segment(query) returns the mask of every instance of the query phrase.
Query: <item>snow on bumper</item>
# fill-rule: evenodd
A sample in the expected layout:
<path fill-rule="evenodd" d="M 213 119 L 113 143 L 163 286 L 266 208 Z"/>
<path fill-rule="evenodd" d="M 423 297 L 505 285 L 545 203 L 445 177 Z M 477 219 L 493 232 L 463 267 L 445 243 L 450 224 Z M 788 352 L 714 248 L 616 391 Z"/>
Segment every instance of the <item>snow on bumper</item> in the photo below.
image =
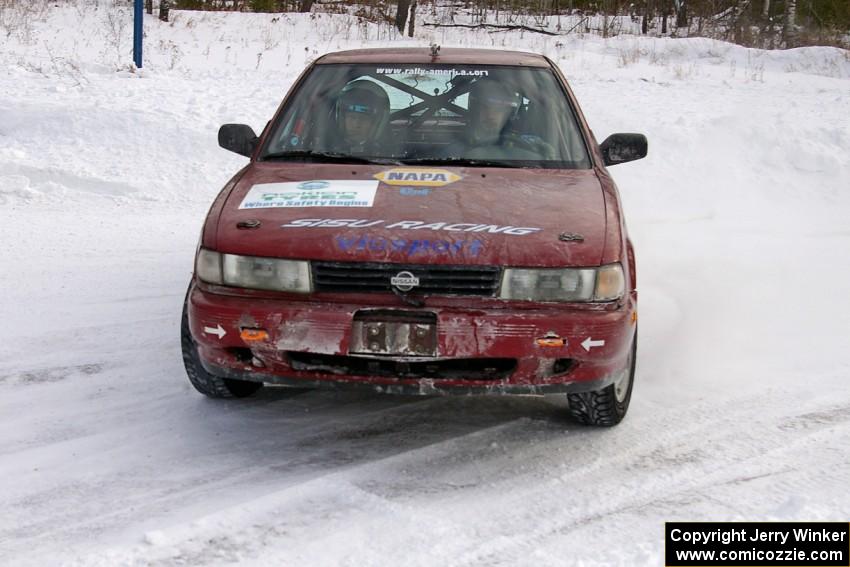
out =
<path fill-rule="evenodd" d="M 189 323 L 202 363 L 207 371 L 220 376 L 287 385 L 316 387 L 367 386 L 383 391 L 402 393 L 498 393 L 541 394 L 554 392 L 596 390 L 618 379 L 624 371 L 635 328 L 635 295 L 630 296 L 619 308 L 610 310 L 571 309 L 561 305 L 538 309 L 506 309 L 379 307 L 350 304 L 261 299 L 215 294 L 193 286 L 189 299 Z M 410 353 L 364 353 L 358 337 L 357 319 L 364 313 L 390 318 L 401 313 L 433 316 L 434 350 L 424 357 Z M 258 339 L 255 331 L 265 331 Z"/>

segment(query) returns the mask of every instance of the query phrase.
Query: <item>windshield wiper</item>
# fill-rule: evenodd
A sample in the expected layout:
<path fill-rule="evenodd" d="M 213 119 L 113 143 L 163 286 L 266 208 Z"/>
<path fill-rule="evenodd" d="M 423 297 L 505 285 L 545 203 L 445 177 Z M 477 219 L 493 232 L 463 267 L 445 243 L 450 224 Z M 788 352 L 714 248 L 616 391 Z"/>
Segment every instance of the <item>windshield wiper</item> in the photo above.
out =
<path fill-rule="evenodd" d="M 436 165 L 457 166 L 480 167 L 491 167 L 520 168 L 526 166 L 525 164 L 510 161 L 479 159 L 456 158 L 451 157 L 447 158 L 429 158 L 407 159 L 402 159 L 401 163 L 407 165 Z"/>
<path fill-rule="evenodd" d="M 382 158 L 375 158 L 365 157 L 333 152 L 321 152 L 309 150 L 292 150 L 288 151 L 276 152 L 263 155 L 260 159 L 263 161 L 278 160 L 301 160 L 315 162 L 346 163 L 366 164 L 399 165 L 399 161 Z"/>

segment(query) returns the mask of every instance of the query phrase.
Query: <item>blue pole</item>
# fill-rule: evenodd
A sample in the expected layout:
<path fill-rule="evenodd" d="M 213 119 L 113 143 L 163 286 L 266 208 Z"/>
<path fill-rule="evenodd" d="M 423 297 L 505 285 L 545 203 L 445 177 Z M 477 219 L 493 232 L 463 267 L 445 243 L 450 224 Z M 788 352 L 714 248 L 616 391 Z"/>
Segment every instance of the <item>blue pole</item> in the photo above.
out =
<path fill-rule="evenodd" d="M 133 50 L 135 67 L 142 68 L 143 21 L 143 0 L 135 0 L 134 11 L 134 46 Z"/>

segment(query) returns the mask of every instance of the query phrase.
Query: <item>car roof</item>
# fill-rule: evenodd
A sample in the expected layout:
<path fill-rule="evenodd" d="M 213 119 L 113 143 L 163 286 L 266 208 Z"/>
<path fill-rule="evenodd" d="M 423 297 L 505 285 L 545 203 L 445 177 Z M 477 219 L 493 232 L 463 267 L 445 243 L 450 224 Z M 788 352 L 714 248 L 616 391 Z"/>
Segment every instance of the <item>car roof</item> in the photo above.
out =
<path fill-rule="evenodd" d="M 452 64 L 501 65 L 539 67 L 549 67 L 550 63 L 544 56 L 532 53 L 502 50 L 451 48 L 440 49 L 437 58 L 431 57 L 431 47 L 409 47 L 407 48 L 383 48 L 350 50 L 327 54 L 317 59 L 316 64 L 385 64 L 389 63 L 404 64 L 427 64 L 431 63 Z"/>

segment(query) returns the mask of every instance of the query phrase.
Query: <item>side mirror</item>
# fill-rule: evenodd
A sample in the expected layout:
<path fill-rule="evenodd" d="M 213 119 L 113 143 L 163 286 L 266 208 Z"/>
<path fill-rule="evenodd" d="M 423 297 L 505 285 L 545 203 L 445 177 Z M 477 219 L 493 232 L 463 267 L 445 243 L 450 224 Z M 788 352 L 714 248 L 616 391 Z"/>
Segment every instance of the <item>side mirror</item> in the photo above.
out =
<path fill-rule="evenodd" d="M 643 134 L 625 133 L 617 133 L 611 135 L 600 145 L 600 149 L 603 155 L 605 165 L 609 166 L 636 160 L 646 157 L 648 149 L 648 143 L 646 138 Z"/>
<path fill-rule="evenodd" d="M 250 158 L 253 153 L 259 140 L 251 127 L 243 124 L 225 124 L 220 127 L 218 134 L 218 142 L 221 147 L 225 149 Z"/>

